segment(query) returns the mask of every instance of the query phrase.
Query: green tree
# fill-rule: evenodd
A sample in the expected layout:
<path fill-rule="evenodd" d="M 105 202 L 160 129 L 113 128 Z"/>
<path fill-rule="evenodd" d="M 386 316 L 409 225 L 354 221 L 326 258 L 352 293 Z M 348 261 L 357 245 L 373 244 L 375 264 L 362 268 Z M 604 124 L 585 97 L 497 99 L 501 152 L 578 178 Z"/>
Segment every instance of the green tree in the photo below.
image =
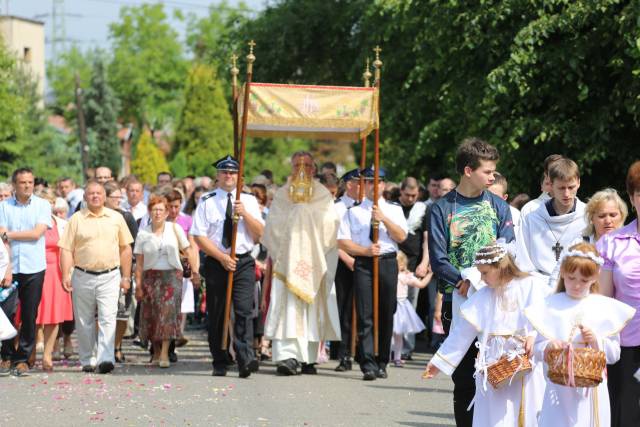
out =
<path fill-rule="evenodd" d="M 118 101 L 107 81 L 105 65 L 102 57 L 96 56 L 93 63 L 91 79 L 85 94 L 85 117 L 88 134 L 90 167 L 107 166 L 113 170 L 115 175 L 119 169 L 121 161 L 120 146 L 117 135 L 118 125 L 117 121 Z"/>
<path fill-rule="evenodd" d="M 215 68 L 207 64 L 195 63 L 190 70 L 185 89 L 184 104 L 175 136 L 174 151 L 177 161 L 186 162 L 186 169 L 193 173 L 200 175 L 212 173 L 210 166 L 212 162 L 225 155 L 233 152 L 233 123 L 220 81 L 216 79 Z"/>
<path fill-rule="evenodd" d="M 133 122 L 141 127 L 146 124 L 155 129 L 171 129 L 179 110 L 179 104 L 187 70 L 187 64 L 183 57 L 182 46 L 175 31 L 169 23 L 162 4 L 144 4 L 139 6 L 123 7 L 120 12 L 120 20 L 110 25 L 110 38 L 113 44 L 112 60 L 109 66 L 109 80 L 121 103 L 121 118 L 126 122 Z"/>
<path fill-rule="evenodd" d="M 16 77 L 18 70 L 14 59 L 5 48 L 4 43 L 0 37 L 0 159 L 0 176 L 6 176 L 10 175 L 12 167 L 12 163 L 18 158 L 24 148 L 22 138 L 25 131 L 24 124 L 24 115 L 28 107 L 27 102 L 20 92 L 18 83 Z"/>
<path fill-rule="evenodd" d="M 131 172 L 135 175 L 144 183 L 151 184 L 155 183 L 158 172 L 169 170 L 169 166 L 164 155 L 154 142 L 150 132 L 144 130 L 136 146 L 135 154 L 131 164 Z"/>
<path fill-rule="evenodd" d="M 92 63 L 95 56 L 95 52 L 90 50 L 84 52 L 76 46 L 72 46 L 69 50 L 63 52 L 54 60 L 48 62 L 46 71 L 48 88 L 53 96 L 51 101 L 49 107 L 59 114 L 64 114 L 67 120 L 71 121 L 75 120 L 75 109 L 69 107 L 76 104 L 75 93 L 75 75 L 78 74 L 80 78 L 80 83 L 82 87 L 86 87 L 90 82 L 92 70 Z"/>

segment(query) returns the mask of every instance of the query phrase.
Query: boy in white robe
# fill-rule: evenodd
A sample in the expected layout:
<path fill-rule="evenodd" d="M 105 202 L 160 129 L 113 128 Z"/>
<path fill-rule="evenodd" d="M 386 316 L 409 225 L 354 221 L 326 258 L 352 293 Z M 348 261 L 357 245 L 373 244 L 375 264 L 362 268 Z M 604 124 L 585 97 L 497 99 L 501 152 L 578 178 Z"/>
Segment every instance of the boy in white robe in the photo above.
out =
<path fill-rule="evenodd" d="M 525 315 L 539 334 L 534 349 L 535 356 L 542 359 L 550 349 L 566 349 L 570 345 L 574 348 L 588 346 L 604 352 L 607 364 L 614 364 L 620 356 L 619 332 L 635 313 L 633 308 L 621 302 L 592 292 L 596 291 L 600 267 L 604 262 L 592 244 L 580 243 L 571 247 L 562 257 L 557 293 L 550 296 L 541 304 L 529 306 L 525 310 Z M 595 388 L 575 387 L 556 384 L 548 380 L 542 408 L 538 422 L 538 426 L 586 426 L 610 426 L 610 409 L 606 375 L 604 370 L 602 382 Z M 545 373 L 550 368 L 545 364 Z"/>
<path fill-rule="evenodd" d="M 513 378 L 499 388 L 487 385 L 487 368 L 502 357 L 523 359 L 525 353 L 530 356 L 536 334 L 530 326 L 523 313 L 524 308 L 528 305 L 542 302 L 546 295 L 547 288 L 538 283 L 540 279 L 519 271 L 503 246 L 492 244 L 478 252 L 475 263 L 486 286 L 474 293 L 461 307 L 461 318 L 427 366 L 424 377 L 431 378 L 440 371 L 450 376 L 472 342 L 477 337 L 480 350 L 476 362 L 476 392 L 474 400 L 473 426 L 535 426 L 544 388 L 544 380 L 541 369 L 535 369 L 536 361 L 532 360 L 533 371 L 520 378 Z"/>
<path fill-rule="evenodd" d="M 577 198 L 577 192 L 580 186 L 580 174 L 577 164 L 570 159 L 562 158 L 552 163 L 549 167 L 549 177 L 551 181 L 553 197 L 527 216 L 523 216 L 516 238 L 516 262 L 521 270 L 543 276 L 547 279 L 551 276 L 563 249 L 569 247 L 582 232 L 586 226 L 584 211 L 586 205 Z"/>

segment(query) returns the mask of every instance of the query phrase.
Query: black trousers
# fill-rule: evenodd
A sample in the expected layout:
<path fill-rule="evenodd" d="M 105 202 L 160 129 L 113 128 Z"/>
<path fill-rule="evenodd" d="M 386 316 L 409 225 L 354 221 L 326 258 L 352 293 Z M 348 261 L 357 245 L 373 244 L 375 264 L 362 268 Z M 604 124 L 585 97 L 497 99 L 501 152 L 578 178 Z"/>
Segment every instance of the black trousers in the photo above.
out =
<path fill-rule="evenodd" d="M 253 321 L 252 314 L 254 303 L 255 273 L 255 261 L 249 254 L 238 258 L 234 275 L 232 299 L 234 319 L 233 323 L 234 339 L 233 343 L 239 367 L 242 368 L 255 358 L 255 353 L 253 349 Z M 213 359 L 213 366 L 217 368 L 225 368 L 227 364 L 227 352 L 222 349 L 222 343 L 228 272 L 219 261 L 206 256 L 204 266 L 205 278 L 207 289 L 206 295 L 208 314 L 208 336 L 209 346 Z"/>
<path fill-rule="evenodd" d="M 454 383 L 454 414 L 457 427 L 471 427 L 473 423 L 473 408 L 467 410 L 475 394 L 475 381 L 474 377 L 475 369 L 474 364 L 478 350 L 475 345 L 475 339 L 458 366 L 454 371 L 452 375 L 452 379 Z M 452 301 L 443 301 L 442 308 L 442 320 L 445 337 L 449 335 L 451 325 L 452 313 Z"/>
<path fill-rule="evenodd" d="M 621 347 L 620 361 L 612 365 L 607 365 L 609 398 L 610 398 L 611 418 L 611 427 L 635 427 L 640 426 L 640 383 L 635 379 L 633 375 L 640 367 L 640 346 L 633 347 Z"/>
<path fill-rule="evenodd" d="M 379 260 L 379 321 L 378 358 L 374 353 L 373 306 L 373 259 L 369 257 L 357 257 L 355 261 L 354 282 L 354 290 L 356 298 L 359 361 L 362 372 L 376 371 L 381 368 L 385 368 L 390 358 L 390 349 L 393 330 L 393 318 L 397 304 L 397 288 L 398 266 L 395 253 L 381 256 Z"/>
<path fill-rule="evenodd" d="M 354 272 L 348 268 L 345 263 L 339 260 L 337 267 L 335 279 L 336 293 L 341 331 L 341 341 L 337 342 L 338 350 L 335 356 L 339 359 L 352 356 L 351 351 L 352 317 L 352 310 L 354 290 Z"/>
<path fill-rule="evenodd" d="M 14 339 L 2 341 L 2 345 L 0 351 L 2 360 L 11 360 L 13 365 L 22 362 L 26 362 L 34 349 L 36 334 L 36 320 L 41 297 L 45 271 L 31 274 L 13 274 L 13 280 L 18 282 L 18 287 L 9 296 L 6 300 L 0 303 L 0 307 L 9 319 L 13 323 L 16 312 L 18 297 L 21 305 L 21 325 L 19 331 L 19 341 L 17 349 L 14 349 Z"/>

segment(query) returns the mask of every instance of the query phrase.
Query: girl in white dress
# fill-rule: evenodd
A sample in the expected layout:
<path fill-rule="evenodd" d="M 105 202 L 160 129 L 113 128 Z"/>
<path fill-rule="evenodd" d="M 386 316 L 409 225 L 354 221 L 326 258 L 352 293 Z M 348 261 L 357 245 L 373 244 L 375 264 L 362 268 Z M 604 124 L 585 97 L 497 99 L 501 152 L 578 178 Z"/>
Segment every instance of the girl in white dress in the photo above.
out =
<path fill-rule="evenodd" d="M 543 395 L 544 381 L 541 370 L 535 368 L 537 362 L 531 358 L 536 334 L 524 316 L 524 308 L 530 304 L 543 301 L 549 288 L 539 279 L 519 270 L 504 246 L 493 244 L 481 249 L 476 255 L 475 265 L 480 272 L 481 278 L 486 285 L 473 294 L 461 307 L 460 321 L 456 322 L 450 334 L 426 367 L 423 378 L 431 378 L 441 371 L 448 375 L 452 374 L 476 337 L 479 351 L 476 361 L 476 393 L 473 403 L 473 426 L 519 426 L 536 426 L 536 419 L 541 403 L 539 396 Z M 525 354 L 529 357 L 533 370 L 520 378 L 513 377 L 497 389 L 487 383 L 487 368 L 504 356 L 509 360 L 522 360 Z"/>
<path fill-rule="evenodd" d="M 403 344 L 403 336 L 406 334 L 417 334 L 425 329 L 425 325 L 419 317 L 410 301 L 408 299 L 408 288 L 409 286 L 421 289 L 426 287 L 434 274 L 430 271 L 426 276 L 420 279 L 415 276 L 408 268 L 408 260 L 406 256 L 402 251 L 398 251 L 397 259 L 398 263 L 397 306 L 393 320 L 393 330 L 392 351 L 394 355 L 394 366 L 401 367 L 405 364 L 401 359 L 401 355 Z"/>
<path fill-rule="evenodd" d="M 533 351 L 541 360 L 552 349 L 568 348 L 570 340 L 572 348 L 589 347 L 605 352 L 607 365 L 618 361 L 620 355 L 619 332 L 633 316 L 635 312 L 633 308 L 619 301 L 597 294 L 600 267 L 604 262 L 593 245 L 586 243 L 580 243 L 570 247 L 562 256 L 557 291 L 543 302 L 526 308 L 525 314 L 539 334 Z M 547 381 L 543 404 L 538 422 L 540 426 L 570 426 L 574 427 L 587 426 L 610 426 L 610 408 L 605 369 L 602 383 L 593 388 L 564 386 Z M 545 363 L 545 372 L 549 369 Z"/>

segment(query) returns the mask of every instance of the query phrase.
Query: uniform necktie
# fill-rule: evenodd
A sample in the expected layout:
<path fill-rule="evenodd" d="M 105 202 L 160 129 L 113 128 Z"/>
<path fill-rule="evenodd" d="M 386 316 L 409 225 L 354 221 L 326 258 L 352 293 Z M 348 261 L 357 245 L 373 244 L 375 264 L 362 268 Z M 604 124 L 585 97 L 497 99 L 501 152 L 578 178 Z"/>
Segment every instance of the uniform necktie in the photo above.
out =
<path fill-rule="evenodd" d="M 373 242 L 374 234 L 374 232 L 373 219 L 370 224 L 369 237 L 370 241 Z"/>
<path fill-rule="evenodd" d="M 231 245 L 231 238 L 233 225 L 232 212 L 232 194 L 228 192 L 227 199 L 227 204 L 225 214 L 225 218 L 223 228 L 222 244 L 224 248 L 229 248 Z"/>

